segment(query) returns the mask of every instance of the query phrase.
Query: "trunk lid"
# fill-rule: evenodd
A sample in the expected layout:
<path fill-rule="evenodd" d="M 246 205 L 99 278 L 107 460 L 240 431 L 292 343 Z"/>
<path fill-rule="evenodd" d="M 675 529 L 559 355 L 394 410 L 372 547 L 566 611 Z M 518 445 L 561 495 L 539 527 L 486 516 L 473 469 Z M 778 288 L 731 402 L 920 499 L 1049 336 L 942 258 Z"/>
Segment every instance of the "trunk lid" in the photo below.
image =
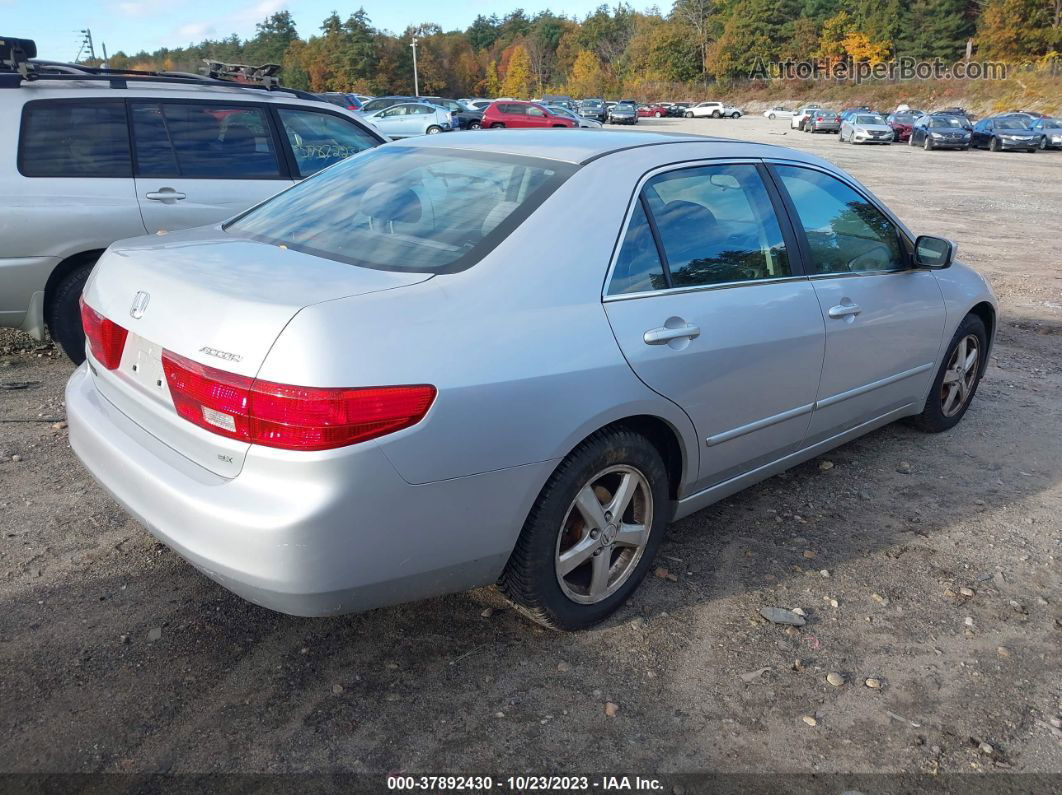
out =
<path fill-rule="evenodd" d="M 166 444 L 216 474 L 234 478 L 241 469 L 249 444 L 214 434 L 178 416 L 164 376 L 161 359 L 163 348 L 210 367 L 253 379 L 277 337 L 291 319 L 304 307 L 330 300 L 388 290 L 425 281 L 432 274 L 393 272 L 363 268 L 229 235 L 216 227 L 116 243 L 103 255 L 84 290 L 87 304 L 129 332 L 119 367 L 109 371 L 89 358 L 96 387 L 116 408 Z"/>

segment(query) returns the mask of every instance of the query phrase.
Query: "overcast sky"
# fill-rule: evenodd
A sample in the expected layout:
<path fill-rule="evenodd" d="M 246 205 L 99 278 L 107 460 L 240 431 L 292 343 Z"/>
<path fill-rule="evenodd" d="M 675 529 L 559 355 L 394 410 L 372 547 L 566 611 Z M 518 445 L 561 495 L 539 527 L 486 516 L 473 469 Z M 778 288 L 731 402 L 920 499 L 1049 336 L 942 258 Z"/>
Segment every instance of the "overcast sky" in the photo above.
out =
<path fill-rule="evenodd" d="M 102 55 L 101 44 L 105 42 L 109 53 L 122 50 L 129 54 L 142 50 L 152 51 L 162 46 L 177 47 L 209 37 L 218 39 L 234 32 L 243 37 L 253 36 L 255 23 L 283 8 L 291 11 L 301 36 L 306 37 L 317 32 L 321 21 L 334 9 L 344 18 L 357 9 L 362 3 L 321 0 L 0 0 L 0 35 L 35 39 L 40 58 L 69 61 L 77 55 L 81 29 L 91 28 L 98 55 Z M 465 29 L 478 14 L 501 16 L 516 7 L 523 7 L 529 15 L 546 8 L 580 18 L 601 4 L 601 0 L 561 0 L 551 3 L 538 0 L 515 0 L 503 3 L 478 0 L 442 2 L 426 0 L 368 1 L 363 4 L 375 27 L 401 32 L 409 25 L 435 21 L 445 29 Z"/>

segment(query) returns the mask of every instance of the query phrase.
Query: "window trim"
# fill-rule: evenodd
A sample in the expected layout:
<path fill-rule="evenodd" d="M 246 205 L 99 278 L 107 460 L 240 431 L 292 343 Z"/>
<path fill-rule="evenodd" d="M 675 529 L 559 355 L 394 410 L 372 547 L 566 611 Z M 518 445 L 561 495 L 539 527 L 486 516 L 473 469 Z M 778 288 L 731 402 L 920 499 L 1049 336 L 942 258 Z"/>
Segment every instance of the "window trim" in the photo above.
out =
<path fill-rule="evenodd" d="M 765 160 L 765 165 L 788 215 L 790 224 L 796 236 L 807 277 L 812 281 L 842 278 L 902 274 L 917 270 L 912 257 L 913 239 L 905 225 L 889 210 L 878 201 L 867 194 L 865 190 L 843 175 L 813 164 L 796 161 L 777 159 Z M 816 273 L 812 272 L 814 262 L 809 242 L 795 205 L 779 174 L 776 170 L 776 166 L 796 167 L 818 172 L 843 184 L 884 215 L 895 227 L 902 256 L 904 260 L 904 266 L 896 269 L 832 273 Z"/>
<path fill-rule="evenodd" d="M 799 245 L 800 241 L 770 173 L 762 159 L 751 157 L 727 157 L 723 158 L 699 158 L 695 160 L 679 161 L 654 167 L 641 176 L 635 186 L 617 237 L 601 289 L 602 303 L 713 290 L 807 280 L 803 250 Z M 642 204 L 651 228 L 666 280 L 671 283 L 670 270 L 651 208 L 643 200 L 643 190 L 647 182 L 659 174 L 692 168 L 729 165 L 753 165 L 770 199 L 772 208 L 786 247 L 791 273 L 787 276 L 699 285 L 674 287 L 630 293 L 611 294 L 607 292 L 616 267 L 621 249 L 635 211 L 636 204 Z"/>
<path fill-rule="evenodd" d="M 125 98 L 117 97 L 87 97 L 65 98 L 60 97 L 35 99 L 25 102 L 22 107 L 19 122 L 19 131 L 16 150 L 16 169 L 21 177 L 29 179 L 134 179 L 136 175 L 136 162 L 131 130 L 130 112 Z M 27 120 L 30 110 L 43 105 L 49 107 L 72 105 L 80 105 L 95 106 L 104 105 L 121 106 L 125 117 L 126 141 L 130 168 L 128 174 L 118 175 L 78 175 L 48 176 L 26 174 L 25 168 L 24 146 Z"/>
<path fill-rule="evenodd" d="M 289 178 L 296 183 L 315 175 L 313 174 L 303 176 L 298 166 L 298 162 L 287 138 L 279 112 L 281 110 L 291 110 L 309 113 L 314 113 L 336 117 L 359 128 L 377 141 L 376 147 L 382 145 L 389 141 L 371 128 L 369 124 L 362 123 L 358 120 L 326 108 L 320 108 L 288 103 L 267 103 L 274 130 L 274 135 L 278 136 L 281 140 L 284 158 L 288 168 Z"/>

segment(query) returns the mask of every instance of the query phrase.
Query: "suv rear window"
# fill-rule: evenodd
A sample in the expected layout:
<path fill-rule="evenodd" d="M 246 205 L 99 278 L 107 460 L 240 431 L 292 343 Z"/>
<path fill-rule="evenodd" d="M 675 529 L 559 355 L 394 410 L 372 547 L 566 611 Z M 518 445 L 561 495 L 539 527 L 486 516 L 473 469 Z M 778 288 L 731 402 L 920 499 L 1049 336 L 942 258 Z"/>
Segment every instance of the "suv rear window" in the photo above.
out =
<path fill-rule="evenodd" d="M 45 101 L 28 102 L 24 107 L 18 153 L 19 172 L 27 177 L 65 177 L 98 178 L 132 177 L 132 170 L 125 107 L 122 101 Z"/>
<path fill-rule="evenodd" d="M 472 266 L 511 233 L 577 168 L 572 165 L 550 160 L 439 148 L 422 149 L 390 145 L 359 154 L 281 193 L 225 225 L 228 233 L 363 267 L 397 271 L 452 273 Z"/>

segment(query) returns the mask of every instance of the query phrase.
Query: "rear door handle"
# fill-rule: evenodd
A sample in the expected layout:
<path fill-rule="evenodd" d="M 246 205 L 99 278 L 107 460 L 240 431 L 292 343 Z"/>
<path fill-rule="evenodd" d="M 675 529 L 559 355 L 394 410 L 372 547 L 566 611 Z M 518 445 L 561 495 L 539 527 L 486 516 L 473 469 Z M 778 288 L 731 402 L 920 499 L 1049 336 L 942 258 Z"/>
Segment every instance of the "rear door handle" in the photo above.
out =
<path fill-rule="evenodd" d="M 182 200 L 186 198 L 186 194 L 177 191 L 171 188 L 161 188 L 157 191 L 145 193 L 145 198 L 157 201 L 165 201 Z"/>
<path fill-rule="evenodd" d="M 833 307 L 828 310 L 829 317 L 837 319 L 857 315 L 863 310 L 858 305 L 853 303 L 843 303 Z"/>
<path fill-rule="evenodd" d="M 649 330 L 644 333 L 643 338 L 644 342 L 649 345 L 656 345 L 665 344 L 672 340 L 685 338 L 694 339 L 700 335 L 700 330 L 698 326 L 687 323 L 685 325 L 674 328 L 665 326 Z"/>

